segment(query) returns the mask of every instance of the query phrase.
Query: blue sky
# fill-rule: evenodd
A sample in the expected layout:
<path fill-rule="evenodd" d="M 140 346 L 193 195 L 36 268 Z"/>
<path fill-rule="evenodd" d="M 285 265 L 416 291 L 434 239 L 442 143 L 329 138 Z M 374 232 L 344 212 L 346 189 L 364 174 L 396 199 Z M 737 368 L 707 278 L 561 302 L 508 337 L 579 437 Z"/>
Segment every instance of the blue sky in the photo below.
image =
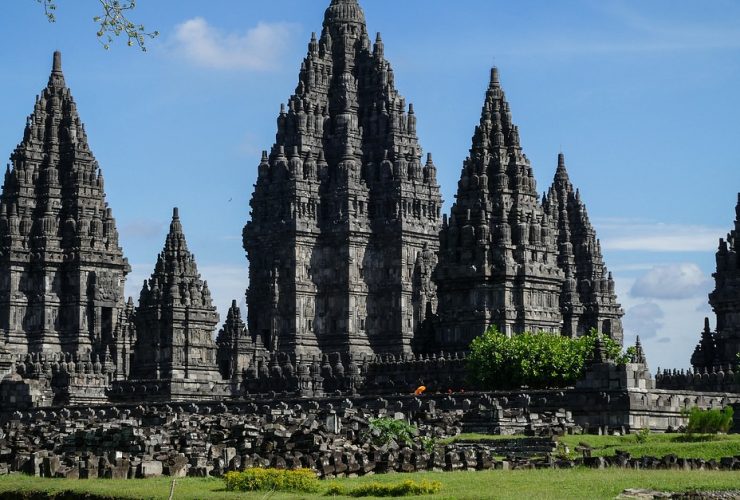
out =
<path fill-rule="evenodd" d="M 381 31 L 400 91 L 416 108 L 421 145 L 434 154 L 447 211 L 477 122 L 491 65 L 498 65 L 526 153 L 532 162 L 541 192 L 551 183 L 560 149 L 564 151 L 572 181 L 579 187 L 604 248 L 605 260 L 615 274 L 629 341 L 641 333 L 651 367 L 686 367 L 706 314 L 717 239 L 731 228 L 740 181 L 740 123 L 740 3 L 733 1 L 599 1 L 364 0 L 369 32 Z M 319 31 L 328 0 L 219 1 L 139 0 L 133 19 L 161 32 L 145 55 L 119 40 L 106 52 L 95 39 L 98 2 L 91 0 L 58 0 L 57 22 L 49 25 L 35 0 L 17 0 L 4 4 L 0 25 L 5 42 L 0 46 L 0 156 L 8 157 L 22 136 L 25 119 L 49 74 L 52 50 L 62 50 L 65 74 L 105 177 L 108 200 L 117 219 L 123 248 L 133 267 L 126 291 L 136 297 L 163 244 L 172 206 L 179 206 L 188 241 L 223 316 L 232 297 L 242 302 L 248 271 L 240 240 L 261 151 L 273 144 L 278 108 L 292 92 L 311 31 Z"/>

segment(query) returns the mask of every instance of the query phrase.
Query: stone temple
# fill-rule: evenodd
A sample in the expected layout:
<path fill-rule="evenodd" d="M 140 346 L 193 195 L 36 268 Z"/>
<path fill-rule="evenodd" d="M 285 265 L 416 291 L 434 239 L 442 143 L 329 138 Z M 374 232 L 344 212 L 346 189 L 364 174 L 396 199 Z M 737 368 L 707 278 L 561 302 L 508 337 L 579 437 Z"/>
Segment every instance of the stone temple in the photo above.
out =
<path fill-rule="evenodd" d="M 103 175 L 88 145 L 86 132 L 62 73 L 61 56 L 57 51 L 54 55 L 52 71 L 47 85 L 38 97 L 26 124 L 22 140 L 11 156 L 11 166 L 6 170 L 0 207 L 0 335 L 5 348 L 17 354 L 53 352 L 75 354 L 90 353 L 117 363 L 117 348 L 114 334 L 119 316 L 125 307 L 123 292 L 125 278 L 130 269 L 120 246 L 115 221 L 105 199 Z"/>
<path fill-rule="evenodd" d="M 716 254 L 716 271 L 713 275 L 715 282 L 715 289 L 709 296 L 709 303 L 716 316 L 716 331 L 711 331 L 709 319 L 705 318 L 705 325 L 700 341 L 690 361 L 695 368 L 702 370 L 713 370 L 726 368 L 740 363 L 740 260 L 737 255 L 740 250 L 740 192 L 738 198 L 735 211 L 736 215 L 733 228 L 726 238 L 720 238 L 718 250 Z"/>
<path fill-rule="evenodd" d="M 275 143 L 262 155 L 250 204 L 252 214 L 243 231 L 243 246 L 250 264 L 246 316 L 233 301 L 218 332 L 219 317 L 208 285 L 188 247 L 180 212 L 176 209 L 152 274 L 143 284 L 137 303 L 122 296 L 129 265 L 123 254 L 111 209 L 106 205 L 102 173 L 88 145 L 87 136 L 62 73 L 61 55 L 55 52 L 50 80 L 39 96 L 5 176 L 0 203 L 0 395 L 4 410 L 42 406 L 233 400 L 283 393 L 299 398 L 335 395 L 407 393 L 422 384 L 437 393 L 466 387 L 465 357 L 470 341 L 493 324 L 508 335 L 537 330 L 574 337 L 596 329 L 622 343 L 622 312 L 581 195 L 570 181 L 563 154 L 558 155 L 553 184 L 540 195 L 495 67 L 450 212 L 443 216 L 436 166 L 418 143 L 416 109 L 398 93 L 380 34 L 372 44 L 358 0 L 332 0 L 325 14 L 322 31 L 311 38 L 295 92 L 279 110 Z M 589 379 L 580 383 L 572 403 L 582 410 L 618 378 L 621 390 L 728 388 L 724 368 L 740 350 L 736 228 L 718 252 L 717 289 L 709 298 L 718 317 L 717 332 L 706 330 L 692 363 L 713 373 L 663 372 L 652 382 L 640 345 L 627 369 L 597 357 Z M 631 408 L 662 407 L 663 395 L 630 395 L 624 392 L 599 402 L 599 420 L 617 405 L 631 419 Z M 670 406 L 679 414 L 678 398 Z"/>
<path fill-rule="evenodd" d="M 621 310 L 614 291 L 614 281 L 604 265 L 599 244 L 584 205 L 569 179 L 563 154 L 559 155 L 555 178 L 547 193 L 540 200 L 530 163 L 522 149 L 517 126 L 513 124 L 511 111 L 500 83 L 498 70 L 493 68 L 480 122 L 475 130 L 469 157 L 464 161 L 456 197 L 449 219 L 445 217 L 440 235 L 439 263 L 434 272 L 438 301 L 437 322 L 432 326 L 433 338 L 428 338 L 428 344 L 450 350 L 463 350 L 491 324 L 508 335 L 529 331 L 548 331 L 579 337 L 594 328 L 622 342 Z"/>
<path fill-rule="evenodd" d="M 411 353 L 414 332 L 423 320 L 431 297 L 430 275 L 416 259 L 426 250 L 435 262 L 442 203 L 431 154 L 424 164 L 417 136 L 415 111 L 395 89 L 393 70 L 384 56 L 384 46 L 380 34 L 371 46 L 363 12 L 356 1 L 333 1 L 326 12 L 321 36 L 313 35 L 300 71 L 298 87 L 278 116 L 276 141 L 269 153 L 264 151 L 251 204 L 251 218 L 244 230 L 244 246 L 251 266 L 247 296 L 250 332 L 272 349 L 311 356 L 326 352 L 357 353 Z"/>

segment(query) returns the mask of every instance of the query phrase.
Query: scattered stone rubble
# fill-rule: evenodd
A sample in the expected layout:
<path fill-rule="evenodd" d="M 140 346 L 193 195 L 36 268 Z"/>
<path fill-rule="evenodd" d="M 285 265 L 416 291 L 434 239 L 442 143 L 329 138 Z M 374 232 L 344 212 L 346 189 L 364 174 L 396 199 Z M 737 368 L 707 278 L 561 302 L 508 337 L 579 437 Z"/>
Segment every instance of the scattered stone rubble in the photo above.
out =
<path fill-rule="evenodd" d="M 396 472 L 545 468 L 570 468 L 580 465 L 599 469 L 612 466 L 647 469 L 711 469 L 740 470 L 740 457 L 728 457 L 718 461 L 683 459 L 676 456 L 635 458 L 623 453 L 610 457 L 592 457 L 589 448 L 579 447 L 583 457 L 573 460 L 561 456 L 551 436 L 582 431 L 564 410 L 535 412 L 525 407 L 515 412 L 497 400 L 485 395 L 474 400 L 446 398 L 438 402 L 432 398 L 409 398 L 390 401 L 380 398 L 352 401 L 348 399 L 282 401 L 241 403 L 173 404 L 36 410 L 6 415 L 0 428 L 0 474 L 19 472 L 45 477 L 78 478 L 143 478 L 159 476 L 219 476 L 226 472 L 251 467 L 308 468 L 325 478 Z M 527 439 L 507 439 L 485 442 L 457 442 L 441 445 L 439 439 L 458 435 L 473 422 L 482 423 L 485 415 L 504 435 L 514 428 L 532 436 Z M 418 428 L 418 437 L 409 445 L 393 441 L 380 445 L 369 425 L 370 419 L 384 416 L 410 421 Z"/>
<path fill-rule="evenodd" d="M 470 400 L 464 400 L 462 405 L 450 403 L 439 408 L 434 400 L 413 399 L 391 402 L 378 398 L 357 407 L 348 399 L 329 402 L 274 402 L 270 404 L 245 403 L 228 405 L 223 403 L 109 407 L 15 412 L 0 427 L 0 473 L 21 472 L 44 477 L 83 478 L 142 478 L 158 476 L 218 476 L 230 470 L 241 470 L 252 466 L 314 469 L 320 477 L 354 476 L 394 471 L 407 472 L 426 470 L 474 470 L 515 467 L 524 464 L 534 453 L 543 455 L 554 451 L 553 441 L 547 437 L 535 439 L 517 451 L 515 440 L 487 443 L 457 443 L 443 446 L 435 443 L 436 439 L 457 435 L 464 429 L 466 414 L 474 414 Z M 410 446 L 392 441 L 384 445 L 377 444 L 369 427 L 369 420 L 380 416 L 408 420 L 417 426 L 420 439 Z M 534 414 L 522 409 L 518 428 L 528 427 L 530 434 L 549 435 L 580 431 L 562 410 L 559 418 L 549 412 Z M 514 462 L 494 458 L 508 455 Z M 506 417 L 498 426 L 506 429 Z"/>

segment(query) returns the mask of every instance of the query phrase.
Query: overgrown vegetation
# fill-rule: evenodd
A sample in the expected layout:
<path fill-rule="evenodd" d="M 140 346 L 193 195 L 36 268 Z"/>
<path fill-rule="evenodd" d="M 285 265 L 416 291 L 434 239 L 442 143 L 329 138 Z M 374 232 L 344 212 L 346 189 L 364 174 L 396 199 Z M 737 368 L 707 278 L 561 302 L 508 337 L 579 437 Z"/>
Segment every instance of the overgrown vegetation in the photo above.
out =
<path fill-rule="evenodd" d="M 308 469 L 299 469 L 293 470 L 253 468 L 240 472 L 229 472 L 223 476 L 227 491 L 239 491 L 243 492 L 256 491 L 270 491 L 314 493 L 320 491 L 321 485 L 314 472 Z"/>
<path fill-rule="evenodd" d="M 388 444 L 393 440 L 400 444 L 404 444 L 411 445 L 418 432 L 417 428 L 404 420 L 399 420 L 389 417 L 379 417 L 381 418 L 371 419 L 369 423 L 369 428 L 370 436 L 375 443 L 380 446 Z"/>
<path fill-rule="evenodd" d="M 374 497 L 395 497 L 426 495 L 437 494 L 442 488 L 442 483 L 439 481 L 432 481 L 422 480 L 418 482 L 410 479 L 392 483 L 371 482 L 371 483 L 349 488 L 337 483 L 332 484 L 329 488 L 326 494 L 327 496 Z"/>
<path fill-rule="evenodd" d="M 641 444 L 647 443 L 648 440 L 650 436 L 650 432 L 649 428 L 643 428 L 638 430 L 635 434 L 636 441 Z"/>
<path fill-rule="evenodd" d="M 599 334 L 593 330 L 587 335 L 575 339 L 550 333 L 525 333 L 509 337 L 499 332 L 494 326 L 471 342 L 468 368 L 471 382 L 483 389 L 512 389 L 524 386 L 531 388 L 553 388 L 570 386 L 583 376 L 588 361 L 592 358 Z M 601 336 L 608 357 L 620 363 L 627 362 L 629 354 L 622 354 L 620 345 L 609 337 Z"/>
<path fill-rule="evenodd" d="M 726 433 L 732 428 L 734 411 L 730 405 L 723 409 L 712 409 L 702 410 L 696 407 L 689 410 L 688 415 L 689 419 L 686 430 L 687 434 L 693 434 L 698 433 L 707 434 Z"/>

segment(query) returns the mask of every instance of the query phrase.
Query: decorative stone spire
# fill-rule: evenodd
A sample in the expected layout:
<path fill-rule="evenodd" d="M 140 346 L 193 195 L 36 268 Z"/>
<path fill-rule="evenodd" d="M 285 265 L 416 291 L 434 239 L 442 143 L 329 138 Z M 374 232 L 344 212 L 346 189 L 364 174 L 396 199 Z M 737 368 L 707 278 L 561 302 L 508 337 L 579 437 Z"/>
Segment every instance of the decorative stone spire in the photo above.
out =
<path fill-rule="evenodd" d="M 126 276 L 130 268 L 119 245 L 119 238 L 112 212 L 106 203 L 102 172 L 88 145 L 86 132 L 62 72 L 61 54 L 55 51 L 48 83 L 36 100 L 32 114 L 27 119 L 22 141 L 11 155 L 12 169 L 7 167 L 0 205 L 0 275 L 8 278 L 0 281 L 0 331 L 12 350 L 19 352 L 33 351 L 92 352 L 103 357 L 112 348 L 114 324 L 124 306 L 123 291 Z M 22 278 L 32 269 L 36 277 L 30 281 Z M 18 290 L 21 282 L 35 289 Z"/>
<path fill-rule="evenodd" d="M 154 271 L 142 290 L 136 314 L 137 339 L 131 377 L 135 379 L 148 379 L 167 380 L 184 379 L 203 383 L 221 380 L 216 363 L 216 347 L 212 335 L 219 320 L 207 283 L 201 279 L 194 257 L 188 249 L 178 210 L 174 207 L 172 219 L 163 250 L 158 256 Z"/>
<path fill-rule="evenodd" d="M 597 237 L 579 193 L 572 185 L 566 167 L 564 153 L 558 154 L 558 164 L 552 185 L 543 199 L 543 207 L 549 218 L 554 221 L 558 231 L 558 266 L 575 281 L 577 295 L 570 295 L 565 282 L 560 302 L 564 317 L 562 333 L 571 336 L 581 336 L 595 329 L 611 337 L 621 343 L 623 338 L 621 319 L 623 312 L 617 301 L 612 278 L 603 262 Z"/>
<path fill-rule="evenodd" d="M 440 237 L 440 263 L 435 272 L 440 308 L 436 337 L 444 340 L 441 347 L 451 350 L 467 350 L 470 342 L 492 324 L 509 334 L 532 330 L 560 331 L 559 296 L 565 277 L 557 265 L 556 227 L 541 206 L 531 166 L 521 148 L 518 130 L 512 119 L 510 108 L 501 85 L 498 69 L 492 68 L 479 123 L 475 129 L 469 156 L 464 162 L 456 196 L 447 227 L 443 228 Z"/>
<path fill-rule="evenodd" d="M 608 363 L 609 359 L 605 344 L 601 335 L 598 335 L 596 338 L 592 362 L 595 364 L 599 364 Z"/>
<path fill-rule="evenodd" d="M 643 348 L 641 344 L 639 334 L 636 338 L 634 353 L 631 360 L 632 363 L 642 364 L 646 365 L 647 363 L 645 354 Z"/>
<path fill-rule="evenodd" d="M 223 378 L 230 380 L 239 380 L 243 371 L 247 369 L 250 363 L 250 359 L 254 358 L 255 354 L 265 350 L 259 340 L 254 343 L 241 317 L 241 313 L 236 300 L 233 300 L 227 314 L 227 318 L 217 337 L 216 342 L 218 349 L 217 357 L 219 369 Z"/>
<path fill-rule="evenodd" d="M 737 366 L 740 347 L 740 309 L 737 298 L 740 294 L 740 270 L 738 253 L 740 237 L 740 193 L 738 193 L 737 204 L 735 210 L 736 217 L 732 229 L 727 235 L 726 239 L 720 237 L 718 250 L 716 254 L 716 270 L 713 276 L 715 280 L 715 288 L 709 295 L 709 302 L 716 316 L 716 331 L 712 332 L 709 327 L 709 322 L 706 318 L 700 342 L 695 351 L 691 361 L 695 368 L 712 370 L 712 368 L 730 365 Z"/>
<path fill-rule="evenodd" d="M 421 165 L 422 151 L 416 133 L 417 113 L 396 90 L 393 71 L 385 56 L 381 36 L 371 48 L 363 11 L 356 0 L 333 0 L 326 11 L 320 37 L 312 36 L 300 70 L 297 88 L 277 117 L 276 142 L 259 164 L 257 184 L 251 202 L 252 218 L 243 231 L 243 240 L 250 264 L 250 287 L 248 291 L 249 330 L 271 346 L 277 344 L 281 350 L 304 355 L 317 355 L 324 351 L 359 352 L 409 352 L 416 325 L 414 318 L 424 316 L 411 305 L 415 286 L 408 273 L 386 271 L 402 257 L 405 266 L 412 266 L 425 243 L 435 255 L 442 205 L 434 164 Z M 272 288 L 280 291 L 276 310 L 270 302 Z M 388 286 L 401 291 L 397 294 L 387 294 Z M 387 310 L 403 311 L 389 318 Z M 271 283 L 276 274 L 281 283 Z M 368 267 L 367 262 L 385 263 Z"/>

